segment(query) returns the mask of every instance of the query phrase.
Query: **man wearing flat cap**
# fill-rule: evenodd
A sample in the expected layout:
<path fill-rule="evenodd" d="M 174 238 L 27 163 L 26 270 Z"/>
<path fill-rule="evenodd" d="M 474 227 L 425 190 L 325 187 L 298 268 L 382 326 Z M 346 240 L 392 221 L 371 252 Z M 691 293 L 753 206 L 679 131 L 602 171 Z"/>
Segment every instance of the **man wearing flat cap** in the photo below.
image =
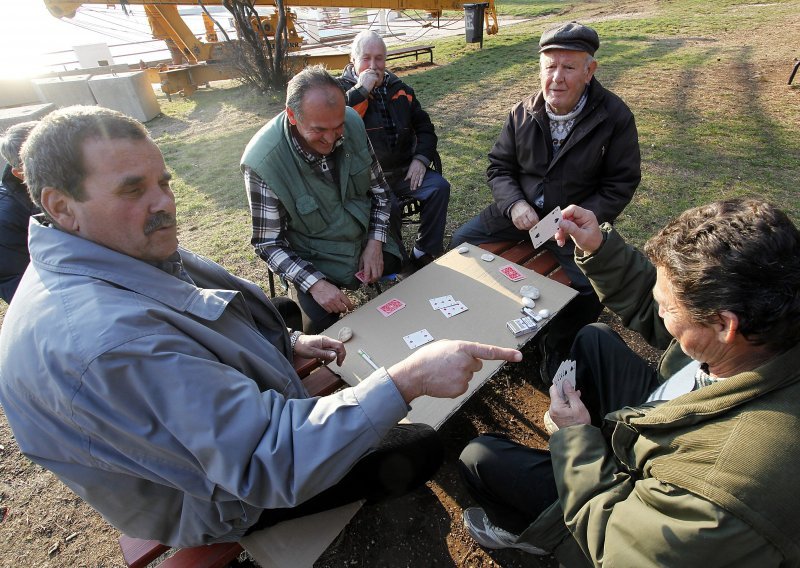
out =
<path fill-rule="evenodd" d="M 601 222 L 613 222 L 632 198 L 641 176 L 638 137 L 633 114 L 620 98 L 603 87 L 594 76 L 597 65 L 594 55 L 600 44 L 596 30 L 572 21 L 545 32 L 540 38 L 540 91 L 515 105 L 511 110 L 497 141 L 489 154 L 488 181 L 495 201 L 455 232 L 451 244 L 452 248 L 464 242 L 476 244 L 529 238 L 528 230 L 557 206 L 575 204 L 592 211 Z M 542 373 L 544 381 L 549 382 L 555 369 L 565 357 L 578 330 L 597 319 L 602 307 L 588 280 L 573 262 L 573 246 L 558 247 L 552 240 L 542 245 L 554 254 L 580 294 L 549 324 L 547 334 L 542 342 Z"/>

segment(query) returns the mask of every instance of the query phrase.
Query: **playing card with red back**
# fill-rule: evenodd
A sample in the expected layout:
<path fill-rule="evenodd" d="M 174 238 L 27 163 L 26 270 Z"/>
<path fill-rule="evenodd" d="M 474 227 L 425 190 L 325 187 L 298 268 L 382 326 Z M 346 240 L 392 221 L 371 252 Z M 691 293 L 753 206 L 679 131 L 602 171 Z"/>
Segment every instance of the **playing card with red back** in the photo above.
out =
<path fill-rule="evenodd" d="M 499 269 L 501 273 L 511 280 L 515 282 L 526 278 L 527 277 L 523 274 L 516 268 L 512 265 L 509 264 L 504 266 Z"/>
<path fill-rule="evenodd" d="M 400 300 L 395 298 L 388 301 L 380 306 L 376 308 L 384 317 L 388 317 L 406 306 L 406 304 Z"/>

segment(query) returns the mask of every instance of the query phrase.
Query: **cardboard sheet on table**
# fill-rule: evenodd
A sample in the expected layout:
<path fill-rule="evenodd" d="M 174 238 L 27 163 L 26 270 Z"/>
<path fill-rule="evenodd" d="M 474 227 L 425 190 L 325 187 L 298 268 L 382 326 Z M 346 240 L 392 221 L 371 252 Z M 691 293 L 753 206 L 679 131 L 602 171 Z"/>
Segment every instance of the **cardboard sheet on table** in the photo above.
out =
<path fill-rule="evenodd" d="M 510 262 L 496 255 L 492 262 L 481 261 L 482 248 L 467 245 L 470 252 L 462 255 L 454 249 L 343 318 L 323 333 L 335 338 L 341 328 L 347 326 L 353 330 L 353 338 L 346 343 L 347 356 L 342 366 L 331 364 L 330 368 L 352 386 L 372 373 L 372 368 L 358 355 L 358 349 L 363 349 L 380 366 L 388 367 L 412 354 L 402 337 L 425 328 L 437 339 L 460 339 L 511 347 L 521 347 L 543 328 L 541 323 L 536 332 L 516 337 L 506 327 L 506 321 L 522 317 L 520 289 L 523 285 L 535 285 L 542 294 L 536 302 L 536 310 L 547 308 L 554 315 L 576 295 L 576 291 L 526 268 L 514 264 L 527 278 L 514 283 L 498 270 Z M 422 397 L 412 402 L 408 419 L 438 428 L 481 386 L 502 367 L 502 362 L 488 360 L 470 383 L 468 391 L 458 399 L 441 399 Z M 467 305 L 468 310 L 451 318 L 432 308 L 429 299 L 449 295 Z M 395 297 L 406 303 L 405 307 L 386 318 L 375 308 Z"/>

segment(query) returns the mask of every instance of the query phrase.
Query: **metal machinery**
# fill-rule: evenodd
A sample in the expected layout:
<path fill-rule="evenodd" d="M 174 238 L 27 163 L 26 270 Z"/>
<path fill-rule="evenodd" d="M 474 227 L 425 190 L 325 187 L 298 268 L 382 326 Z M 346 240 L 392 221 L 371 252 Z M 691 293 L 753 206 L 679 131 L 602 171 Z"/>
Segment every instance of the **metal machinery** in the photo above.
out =
<path fill-rule="evenodd" d="M 218 6 L 223 4 L 222 0 L 124 0 L 123 4 L 143 6 L 155 39 L 164 40 L 172 55 L 173 65 L 150 69 L 152 83 L 160 83 L 163 91 L 168 95 L 180 92 L 187 96 L 191 95 L 197 87 L 210 81 L 235 78 L 239 76 L 226 51 L 229 47 L 228 43 L 219 41 L 211 18 L 203 13 L 206 35 L 206 42 L 197 39 L 179 14 L 177 5 Z M 290 6 L 388 9 L 397 11 L 408 10 L 419 10 L 429 12 L 436 18 L 445 10 L 462 10 L 465 2 L 461 0 L 283 0 L 286 11 L 286 24 L 289 41 L 288 51 L 294 52 L 292 66 L 296 68 L 311 64 L 322 63 L 333 69 L 343 68 L 349 60 L 348 55 L 339 53 L 331 54 L 311 55 L 299 53 L 303 39 L 297 33 L 294 23 L 296 15 L 290 10 Z M 58 18 L 72 18 L 80 6 L 87 4 L 106 5 L 115 3 L 105 0 L 43 0 L 52 15 Z M 498 33 L 498 26 L 494 0 L 485 0 L 489 3 L 484 13 L 484 24 L 488 34 Z M 261 18 L 261 26 L 271 38 L 277 26 L 278 13 Z M 275 7 L 274 0 L 254 0 L 256 6 Z"/>

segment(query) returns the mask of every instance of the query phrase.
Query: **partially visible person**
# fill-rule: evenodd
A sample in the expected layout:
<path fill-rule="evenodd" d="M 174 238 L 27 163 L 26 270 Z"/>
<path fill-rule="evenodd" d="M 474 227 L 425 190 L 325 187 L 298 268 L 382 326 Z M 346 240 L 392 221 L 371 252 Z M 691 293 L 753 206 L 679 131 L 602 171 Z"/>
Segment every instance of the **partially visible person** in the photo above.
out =
<path fill-rule="evenodd" d="M 800 452 L 800 232 L 785 213 L 765 201 L 750 199 L 721 201 L 687 210 L 646 243 L 644 255 L 626 244 L 608 222 L 600 226 L 593 212 L 572 205 L 566 209 L 557 240 L 571 238 L 576 246 L 576 261 L 595 287 L 604 304 L 653 345 L 666 350 L 656 369 L 635 353 L 605 324 L 590 324 L 579 333 L 571 350 L 577 369 L 577 389 L 566 382 L 563 393 L 555 386 L 550 388 L 552 432 L 549 452 L 525 447 L 496 434 L 473 439 L 461 455 L 462 474 L 479 506 L 465 510 L 464 519 L 471 536 L 487 548 L 520 548 L 536 554 L 551 552 L 566 566 L 792 566 L 800 563 L 800 489 L 794 478 Z"/>
<path fill-rule="evenodd" d="M 521 360 L 517 350 L 461 341 L 441 341 L 422 348 L 393 366 L 378 369 L 358 385 L 325 397 L 310 398 L 292 365 L 294 355 L 341 363 L 347 354 L 343 343 L 327 337 L 289 333 L 277 309 L 256 284 L 234 276 L 217 264 L 178 246 L 175 201 L 163 156 L 140 122 L 103 107 L 69 107 L 50 114 L 32 131 L 23 151 L 26 179 L 34 200 L 44 211 L 30 226 L 31 267 L 26 271 L 0 330 L 0 402 L 22 453 L 49 470 L 123 533 L 180 547 L 230 541 L 282 521 L 364 499 L 369 503 L 400 495 L 425 483 L 440 465 L 444 453 L 437 433 L 425 424 L 397 424 L 408 413 L 408 404 L 418 396 L 455 397 L 463 393 L 482 359 Z"/>
<path fill-rule="evenodd" d="M 512 107 L 497 141 L 489 154 L 488 181 L 495 201 L 455 232 L 451 247 L 467 242 L 474 244 L 530 238 L 528 231 L 557 206 L 576 204 L 593 211 L 601 222 L 614 222 L 632 198 L 641 178 L 638 136 L 633 113 L 619 97 L 602 86 L 595 76 L 598 63 L 593 56 L 601 43 L 595 29 L 571 21 L 544 32 L 539 41 L 540 91 Z M 560 248 L 552 240 L 542 245 L 553 254 L 580 294 L 549 324 L 543 341 L 541 377 L 548 385 L 555 370 L 567 354 L 577 331 L 598 318 L 602 307 L 588 280 L 574 263 L 572 243 Z"/>
<path fill-rule="evenodd" d="M 39 209 L 31 202 L 25 182 L 24 170 L 20 156 L 21 148 L 29 133 L 38 121 L 29 121 L 9 127 L 0 141 L 0 155 L 6 162 L 0 182 L 0 298 L 10 304 L 23 273 L 28 265 L 30 260 L 27 241 L 29 220 L 32 215 L 39 213 Z"/>
<path fill-rule="evenodd" d="M 413 89 L 386 68 L 386 46 L 382 37 L 372 30 L 363 30 L 354 37 L 351 49 L 351 60 L 338 80 L 345 92 L 347 105 L 355 109 L 363 119 L 369 137 L 393 194 L 402 197 L 412 196 L 422 203 L 419 231 L 409 258 L 414 267 L 419 268 L 429 263 L 442 252 L 447 210 L 450 193 L 450 183 L 432 167 L 438 158 L 437 149 L 438 138 L 428 113 L 423 109 Z M 399 210 L 395 210 L 393 218 L 400 223 Z"/>
<path fill-rule="evenodd" d="M 390 210 L 389 189 L 360 117 L 345 105 L 344 95 L 336 80 L 320 65 L 305 68 L 291 79 L 287 87 L 286 110 L 269 121 L 248 143 L 241 160 L 253 225 L 252 243 L 256 252 L 273 271 L 292 284 L 304 316 L 304 330 L 309 333 L 318 333 L 334 324 L 342 314 L 355 307 L 343 289 L 357 289 L 361 282 L 370 283 L 402 269 L 402 256 L 398 242 L 389 232 Z"/>

